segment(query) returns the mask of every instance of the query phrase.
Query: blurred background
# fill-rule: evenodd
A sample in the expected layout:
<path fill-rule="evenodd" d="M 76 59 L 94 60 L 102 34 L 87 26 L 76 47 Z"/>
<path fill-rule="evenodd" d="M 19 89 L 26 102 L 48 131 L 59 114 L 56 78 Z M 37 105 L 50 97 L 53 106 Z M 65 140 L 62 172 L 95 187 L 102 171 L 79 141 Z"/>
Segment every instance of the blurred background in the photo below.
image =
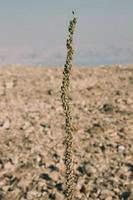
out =
<path fill-rule="evenodd" d="M 57 1 L 49 0 L 22 0 L 24 1 L 16 0 L 5 0 L 0 2 L 0 64 L 18 64 L 50 66 L 63 66 L 66 58 L 66 40 L 68 33 L 68 28 L 69 22 L 72 17 L 72 10 L 74 10 L 78 21 L 76 31 L 74 37 L 74 47 L 75 51 L 74 60 L 74 65 L 84 66 L 88 66 L 118 64 L 128 64 L 133 63 L 133 26 L 132 22 L 133 16 L 133 0 L 63 0 L 55 0 Z"/>

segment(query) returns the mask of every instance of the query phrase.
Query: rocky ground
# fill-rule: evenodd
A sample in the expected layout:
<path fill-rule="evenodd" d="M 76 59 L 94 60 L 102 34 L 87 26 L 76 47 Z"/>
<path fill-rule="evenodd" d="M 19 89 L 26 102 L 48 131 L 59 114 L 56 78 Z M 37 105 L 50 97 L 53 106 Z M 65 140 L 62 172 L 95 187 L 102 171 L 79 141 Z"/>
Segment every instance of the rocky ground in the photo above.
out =
<path fill-rule="evenodd" d="M 3 200 L 64 200 L 64 181 L 65 169 L 63 161 L 64 149 L 64 116 L 60 98 L 60 90 L 63 68 L 56 68 L 13 66 L 1 66 L 0 69 L 0 199 Z M 71 102 L 73 113 L 74 127 L 74 169 L 76 177 L 75 181 L 76 185 L 75 196 L 75 200 L 133 200 L 133 65 L 127 66 L 116 66 L 106 67 L 84 68 L 73 67 L 71 81 Z"/>

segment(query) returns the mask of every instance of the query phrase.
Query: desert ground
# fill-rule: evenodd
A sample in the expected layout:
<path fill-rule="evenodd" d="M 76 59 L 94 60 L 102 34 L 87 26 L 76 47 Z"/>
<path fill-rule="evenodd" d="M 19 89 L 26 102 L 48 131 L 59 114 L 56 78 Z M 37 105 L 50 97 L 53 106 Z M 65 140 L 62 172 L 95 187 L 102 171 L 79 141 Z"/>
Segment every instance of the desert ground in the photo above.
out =
<path fill-rule="evenodd" d="M 65 132 L 64 128 L 65 124 L 64 114 L 60 97 L 60 90 L 62 79 L 63 67 L 51 67 L 13 66 L 0 66 L 0 200 L 64 200 L 64 179 L 65 175 L 64 156 L 64 142 Z M 74 126 L 73 139 L 73 152 L 75 180 L 75 200 L 133 200 L 133 65 L 113 65 L 115 66 L 91 67 L 79 67 L 73 66 L 72 70 L 70 90 L 70 96 Z"/>

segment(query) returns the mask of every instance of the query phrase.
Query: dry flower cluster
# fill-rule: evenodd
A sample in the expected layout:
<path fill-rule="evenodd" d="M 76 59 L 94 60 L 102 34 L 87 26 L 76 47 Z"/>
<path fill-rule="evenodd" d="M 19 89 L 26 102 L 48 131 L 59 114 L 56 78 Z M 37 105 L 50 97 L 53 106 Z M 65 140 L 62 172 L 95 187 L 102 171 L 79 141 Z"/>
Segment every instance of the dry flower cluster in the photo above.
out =
<path fill-rule="evenodd" d="M 74 187 L 74 182 L 73 165 L 72 167 L 73 161 L 73 157 L 72 159 L 73 153 L 72 146 L 73 134 L 72 136 L 73 129 L 72 118 L 71 114 L 71 110 L 69 102 L 69 79 L 71 73 L 72 63 L 72 57 L 74 52 L 73 47 L 73 36 L 76 23 L 76 20 L 75 16 L 71 22 L 70 20 L 70 24 L 68 29 L 69 31 L 69 35 L 67 41 L 67 52 L 66 63 L 64 67 L 63 78 L 61 89 L 61 94 L 62 104 L 64 109 L 66 122 L 65 131 L 66 129 L 66 135 L 64 143 L 65 143 L 65 160 L 64 158 L 66 169 L 66 178 L 65 176 L 66 182 L 66 186 L 65 195 L 67 200 L 72 200 L 74 195 L 74 191 L 73 193 Z"/>

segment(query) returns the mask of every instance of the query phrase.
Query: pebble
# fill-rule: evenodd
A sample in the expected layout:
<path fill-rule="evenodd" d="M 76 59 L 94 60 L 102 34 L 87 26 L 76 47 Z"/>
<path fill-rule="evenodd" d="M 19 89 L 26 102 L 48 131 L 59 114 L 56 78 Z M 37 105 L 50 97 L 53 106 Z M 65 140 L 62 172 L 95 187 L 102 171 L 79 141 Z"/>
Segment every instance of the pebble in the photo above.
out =
<path fill-rule="evenodd" d="M 40 174 L 40 178 L 46 180 L 46 181 L 50 181 L 51 180 L 51 176 L 50 178 L 49 174 L 45 173 L 41 173 L 43 174 Z"/>
<path fill-rule="evenodd" d="M 7 171 L 14 171 L 15 169 L 15 165 L 14 165 L 9 161 L 4 164 L 4 169 Z"/>
<path fill-rule="evenodd" d="M 62 194 L 58 192 L 56 192 L 56 199 L 59 200 L 64 200 L 65 199 L 63 194 Z"/>
<path fill-rule="evenodd" d="M 6 82 L 5 85 L 7 89 L 9 89 L 13 88 L 14 84 L 14 82 L 12 81 L 8 81 L 10 82 Z"/>
<path fill-rule="evenodd" d="M 123 145 L 119 145 L 118 148 L 118 152 L 120 153 L 124 153 L 125 151 L 125 147 Z"/>
<path fill-rule="evenodd" d="M 32 200 L 37 199 L 38 195 L 39 195 L 38 191 L 34 190 L 30 190 L 32 191 L 28 191 L 27 194 L 27 198 L 28 200 Z"/>
<path fill-rule="evenodd" d="M 46 182 L 45 182 L 42 180 L 43 181 L 39 180 L 37 187 L 39 192 L 42 191 L 44 191 L 45 190 L 47 185 L 46 186 Z"/>
<path fill-rule="evenodd" d="M 58 191 L 63 191 L 63 183 L 58 182 L 55 186 Z"/>
<path fill-rule="evenodd" d="M 59 173 L 55 171 L 50 173 L 52 180 L 56 182 L 57 181 L 59 181 Z"/>
<path fill-rule="evenodd" d="M 10 123 L 9 119 L 7 119 L 4 121 L 3 128 L 5 129 L 9 129 L 10 127 Z"/>
<path fill-rule="evenodd" d="M 9 199 L 14 200 L 12 199 L 16 200 L 19 200 L 21 196 L 21 194 L 22 194 L 20 189 L 17 188 L 12 191 L 8 192 L 7 192 L 4 198 L 4 200 L 11 200 Z"/>
<path fill-rule="evenodd" d="M 4 87 L 0 87 L 0 96 L 1 96 L 5 95 L 5 91 Z"/>
<path fill-rule="evenodd" d="M 29 179 L 27 179 L 24 177 L 23 179 L 22 177 L 17 185 L 19 188 L 23 189 L 23 190 L 25 193 L 30 186 L 31 182 L 30 176 Z"/>
<path fill-rule="evenodd" d="M 114 108 L 112 104 L 104 104 L 102 108 L 103 111 L 106 112 L 113 112 Z"/>

